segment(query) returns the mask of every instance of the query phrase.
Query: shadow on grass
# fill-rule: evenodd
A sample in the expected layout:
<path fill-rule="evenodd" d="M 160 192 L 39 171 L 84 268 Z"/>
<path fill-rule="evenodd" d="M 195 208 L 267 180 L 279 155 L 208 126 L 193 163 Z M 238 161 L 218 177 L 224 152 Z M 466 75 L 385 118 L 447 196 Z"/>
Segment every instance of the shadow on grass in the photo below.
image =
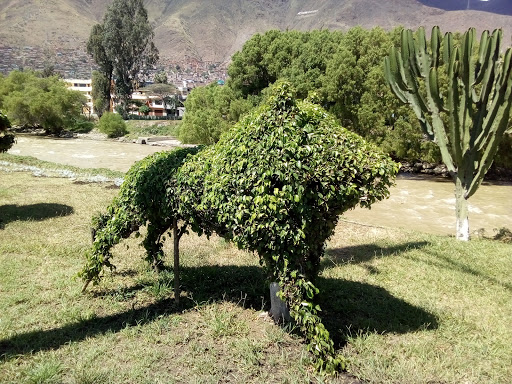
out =
<path fill-rule="evenodd" d="M 66 216 L 73 214 L 74 210 L 73 207 L 66 205 L 54 203 L 36 203 L 38 204 L 22 205 L 4 205 L 0 206 L 0 229 L 4 229 L 7 224 L 11 222 L 20 220 L 23 221 L 42 221 L 53 217 Z"/>
<path fill-rule="evenodd" d="M 341 345 L 345 343 L 348 337 L 367 332 L 380 334 L 391 333 L 403 334 L 420 330 L 432 330 L 438 327 L 437 317 L 419 307 L 410 304 L 405 301 L 395 297 L 381 287 L 359 282 L 334 279 L 328 279 L 320 277 L 316 283 L 320 291 L 318 301 L 322 309 L 321 316 L 326 327 L 329 331 L 336 345 Z"/>
<path fill-rule="evenodd" d="M 176 307 L 173 299 L 166 298 L 140 308 L 129 309 L 121 313 L 84 320 L 49 330 L 40 330 L 16 335 L 0 341 L 0 354 L 5 359 L 15 358 L 17 355 L 55 349 L 72 342 L 77 342 L 107 333 L 114 333 L 133 325 L 143 325 L 156 320 L 161 316 L 179 312 L 195 307 L 201 303 L 220 300 L 229 301 L 241 306 L 257 310 L 268 309 L 269 294 L 263 269 L 255 266 L 202 266 L 200 267 L 183 267 L 181 272 L 182 290 L 187 292 L 188 299 L 183 297 L 181 307 Z M 382 288 L 363 283 L 334 279 L 319 278 L 318 285 L 321 291 L 319 302 L 323 309 L 322 317 L 337 344 L 343 343 L 346 339 L 348 327 L 353 332 L 362 331 L 403 333 L 437 326 L 435 316 L 400 299 L 394 297 Z M 145 289 L 150 286 L 138 284 L 134 289 Z"/>
<path fill-rule="evenodd" d="M 328 268 L 333 265 L 342 264 L 358 264 L 368 262 L 375 258 L 393 256 L 391 255 L 399 254 L 414 249 L 420 249 L 430 244 L 425 241 L 418 241 L 416 242 L 409 242 L 397 245 L 382 248 L 374 244 L 367 244 L 330 249 L 326 249 L 326 256 L 322 261 L 321 269 Z"/>
<path fill-rule="evenodd" d="M 493 284 L 501 286 L 506 289 L 512 292 L 512 284 L 505 282 L 499 280 L 467 265 L 457 261 L 453 260 L 447 256 L 441 255 L 435 252 L 427 252 L 430 256 L 429 258 L 424 260 L 417 258 L 410 258 L 413 260 L 425 263 L 427 265 L 467 274 L 487 281 Z"/>

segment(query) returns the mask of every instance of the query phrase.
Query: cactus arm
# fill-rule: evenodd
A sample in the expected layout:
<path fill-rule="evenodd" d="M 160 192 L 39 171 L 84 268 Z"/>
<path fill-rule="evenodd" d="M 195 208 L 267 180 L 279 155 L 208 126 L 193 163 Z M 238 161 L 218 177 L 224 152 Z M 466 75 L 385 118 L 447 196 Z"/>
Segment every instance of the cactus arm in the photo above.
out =
<path fill-rule="evenodd" d="M 486 147 L 483 151 L 479 165 L 467 192 L 465 194 L 465 198 L 467 199 L 475 193 L 483 180 L 485 175 L 492 164 L 501 140 L 489 140 Z M 510 115 L 510 110 L 512 106 L 512 101 L 508 101 L 503 107 L 504 111 L 506 109 L 508 113 L 503 113 L 504 117 L 500 119 L 499 123 L 496 127 L 496 135 L 500 135 L 502 136 L 507 128 Z M 509 99 L 512 99 L 512 98 L 509 94 Z"/>
<path fill-rule="evenodd" d="M 408 64 L 403 67 L 408 80 L 417 78 L 421 76 L 420 71 L 418 64 L 415 59 L 416 58 L 415 54 L 416 48 L 414 42 L 414 38 L 412 30 L 406 30 L 404 29 L 401 34 L 401 44 L 402 48 L 401 53 L 403 62 Z"/>
<path fill-rule="evenodd" d="M 419 90 L 419 85 L 417 79 L 421 74 L 419 66 L 416 59 L 414 40 L 413 34 L 411 30 L 402 30 L 402 52 L 401 62 L 398 63 L 400 70 L 409 89 L 410 93 L 413 98 L 414 103 L 424 116 L 428 111 L 424 98 Z"/>
<path fill-rule="evenodd" d="M 429 74 L 429 85 L 431 97 L 433 98 L 434 102 L 438 107 L 439 112 L 440 111 L 444 111 L 444 104 L 440 94 L 439 87 L 438 76 L 438 72 L 436 68 L 431 68 Z"/>
<path fill-rule="evenodd" d="M 489 54 L 490 52 L 488 48 L 489 40 L 489 31 L 485 30 L 481 36 L 479 49 L 478 60 L 476 68 L 477 76 L 475 83 L 480 83 L 485 72 L 485 66 L 488 62 Z"/>
<path fill-rule="evenodd" d="M 482 126 L 481 132 L 475 141 L 475 147 L 480 147 L 489 133 L 493 123 L 496 118 L 497 110 L 497 106 L 503 103 L 504 92 L 502 88 L 511 86 L 509 77 L 511 62 L 511 51 L 509 48 L 504 56 L 503 63 L 497 76 L 495 75 L 496 69 L 496 64 L 499 58 L 499 45 L 493 45 L 492 48 L 494 52 L 492 59 L 492 66 L 487 83 L 482 86 L 481 104 L 479 104 L 481 109 L 474 124 Z M 500 38 L 497 35 L 495 42 Z M 483 94 L 485 90 L 488 94 Z"/>
<path fill-rule="evenodd" d="M 492 36 L 489 40 L 488 34 L 489 35 L 488 31 L 484 31 L 482 35 L 479 56 L 479 61 L 477 64 L 477 68 L 479 71 L 477 78 L 475 80 L 475 84 L 482 84 L 481 87 L 480 95 L 473 100 L 476 105 L 477 112 L 473 124 L 476 126 L 482 126 L 484 119 L 487 114 L 489 101 L 493 91 L 493 87 L 495 83 L 495 75 L 496 63 L 499 58 L 499 51 L 501 36 L 497 31 L 494 31 Z M 476 146 L 478 142 L 478 137 L 475 141 Z"/>
<path fill-rule="evenodd" d="M 457 62 L 459 54 L 458 48 L 453 49 L 453 45 L 450 50 L 445 48 L 445 54 L 450 51 L 452 56 L 444 58 L 448 61 L 448 80 L 449 78 L 447 101 L 447 111 L 450 117 L 449 122 L 449 136 L 453 154 L 455 158 L 455 162 L 458 164 L 462 164 L 462 150 L 459 144 L 460 138 L 460 131 L 459 108 L 458 100 L 460 100 L 459 87 L 457 77 Z M 450 38 L 448 44 L 453 44 L 453 40 Z"/>
<path fill-rule="evenodd" d="M 403 51 L 401 55 L 392 47 L 389 56 L 384 60 L 385 69 L 384 74 L 387 82 L 393 91 L 402 102 L 411 106 L 420 123 L 423 132 L 428 136 L 430 140 L 434 140 L 434 133 L 431 126 L 425 118 L 428 113 L 427 108 L 423 100 L 419 95 L 419 88 L 416 80 L 409 69 L 409 65 L 404 65 L 404 60 L 409 63 L 410 59 Z M 406 34 L 402 34 L 403 44 L 409 47 Z"/>
<path fill-rule="evenodd" d="M 496 42 L 494 34 L 490 39 L 489 37 L 489 33 L 487 30 L 482 33 L 479 49 L 478 60 L 475 70 L 476 68 L 477 75 L 475 80 L 475 84 L 481 83 L 485 85 L 488 81 L 484 79 L 489 76 L 489 72 L 492 72 L 492 68 L 494 63 L 490 60 L 491 53 L 494 51 L 494 47 L 489 48 L 489 44 L 496 46 Z M 482 97 L 483 92 L 479 93 Z M 475 104 L 478 100 L 474 100 Z M 483 87 L 482 91 L 485 89 Z"/>
<path fill-rule="evenodd" d="M 512 49 L 509 48 L 506 53 L 504 62 L 500 76 L 503 79 L 498 90 L 499 95 L 496 96 L 493 101 L 493 110 L 486 120 L 486 126 L 479 139 L 479 143 L 475 150 L 477 153 L 481 153 L 480 163 L 472 182 L 470 185 L 466 194 L 467 199 L 475 193 L 482 181 L 484 176 L 492 164 L 495 155 L 501 140 L 493 139 L 493 137 L 502 137 L 507 129 L 512 108 Z M 487 135 L 483 136 L 486 131 Z"/>
<path fill-rule="evenodd" d="M 397 64 L 396 52 L 393 46 L 390 52 L 389 56 L 385 58 L 384 67 L 384 71 L 385 77 L 392 90 L 402 103 L 407 103 L 408 101 L 404 93 L 407 87 L 402 78 L 402 76 L 397 76 L 399 70 Z"/>
<path fill-rule="evenodd" d="M 503 134 L 507 127 L 508 118 L 504 123 L 504 127 L 501 126 L 501 120 L 509 114 L 506 107 L 512 96 L 511 94 L 512 88 L 512 49 L 509 48 L 506 53 L 498 76 L 494 90 L 494 97 L 482 124 L 483 127 L 480 134 L 475 141 L 475 146 L 477 150 L 482 150 L 490 136 L 497 134 Z M 499 126 L 500 129 L 494 128 Z"/>
<path fill-rule="evenodd" d="M 427 52 L 427 44 L 426 39 L 425 32 L 424 28 L 419 28 L 417 34 L 417 44 L 414 44 L 414 41 L 410 43 L 414 45 L 415 61 L 416 61 L 420 76 L 425 79 L 427 78 L 430 67 L 430 58 Z"/>
<path fill-rule="evenodd" d="M 432 62 L 432 66 L 437 69 L 439 67 L 440 57 L 441 36 L 440 29 L 437 25 L 432 28 L 431 37 L 431 42 Z"/>
<path fill-rule="evenodd" d="M 473 126 L 471 116 L 473 115 L 472 90 L 473 90 L 475 67 L 476 65 L 472 59 L 472 55 L 475 36 L 475 29 L 471 27 L 463 37 L 463 41 L 461 45 L 461 68 L 460 75 L 462 83 L 462 94 L 460 100 L 459 116 L 462 125 L 461 136 L 461 145 L 463 150 L 469 150 L 473 145 L 472 141 L 474 141 L 476 132 L 474 132 L 480 128 Z"/>

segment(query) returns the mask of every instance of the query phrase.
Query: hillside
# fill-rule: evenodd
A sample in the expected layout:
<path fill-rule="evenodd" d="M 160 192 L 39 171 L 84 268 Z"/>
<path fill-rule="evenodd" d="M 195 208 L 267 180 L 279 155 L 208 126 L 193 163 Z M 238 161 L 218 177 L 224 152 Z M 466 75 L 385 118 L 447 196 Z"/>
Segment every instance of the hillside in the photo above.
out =
<path fill-rule="evenodd" d="M 512 31 L 512 10 L 507 0 L 491 0 L 487 1 L 467 0 L 442 1 L 438 0 L 392 0 L 384 2 L 377 2 L 370 0 L 221 0 L 204 1 L 194 0 L 145 0 L 151 20 L 155 25 L 156 42 L 162 57 L 174 60 L 190 59 L 219 62 L 226 61 L 252 34 L 273 28 L 307 30 L 316 28 L 345 29 L 357 25 L 368 27 L 379 25 L 386 28 L 402 25 L 409 27 L 440 25 L 443 31 L 464 30 L 473 25 L 479 30 L 503 27 L 507 36 L 504 41 L 509 42 Z M 65 49 L 82 49 L 93 24 L 100 21 L 110 0 L 3 0 L 0 9 L 0 45 L 14 47 L 32 46 Z"/>

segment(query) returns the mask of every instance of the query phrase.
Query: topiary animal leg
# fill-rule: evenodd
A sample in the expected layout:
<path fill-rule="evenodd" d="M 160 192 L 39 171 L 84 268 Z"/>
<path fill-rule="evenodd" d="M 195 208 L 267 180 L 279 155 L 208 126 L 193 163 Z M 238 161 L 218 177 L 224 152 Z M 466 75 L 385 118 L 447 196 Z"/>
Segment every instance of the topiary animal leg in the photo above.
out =
<path fill-rule="evenodd" d="M 146 260 L 148 264 L 152 265 L 153 269 L 158 272 L 162 270 L 163 264 L 163 257 L 164 257 L 162 237 L 166 231 L 171 227 L 167 225 L 162 223 L 149 222 L 147 226 L 147 233 L 145 238 L 143 242 L 143 245 L 146 250 Z"/>

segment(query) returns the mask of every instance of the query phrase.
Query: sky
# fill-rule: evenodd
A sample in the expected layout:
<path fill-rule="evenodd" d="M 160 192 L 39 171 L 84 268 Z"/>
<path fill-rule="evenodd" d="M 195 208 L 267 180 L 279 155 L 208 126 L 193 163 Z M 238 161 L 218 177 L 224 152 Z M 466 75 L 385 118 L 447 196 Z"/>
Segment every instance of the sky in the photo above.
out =
<path fill-rule="evenodd" d="M 467 9 L 484 11 L 508 15 L 512 15 L 512 0 L 417 0 L 428 6 L 440 8 L 446 10 L 463 10 Z"/>

